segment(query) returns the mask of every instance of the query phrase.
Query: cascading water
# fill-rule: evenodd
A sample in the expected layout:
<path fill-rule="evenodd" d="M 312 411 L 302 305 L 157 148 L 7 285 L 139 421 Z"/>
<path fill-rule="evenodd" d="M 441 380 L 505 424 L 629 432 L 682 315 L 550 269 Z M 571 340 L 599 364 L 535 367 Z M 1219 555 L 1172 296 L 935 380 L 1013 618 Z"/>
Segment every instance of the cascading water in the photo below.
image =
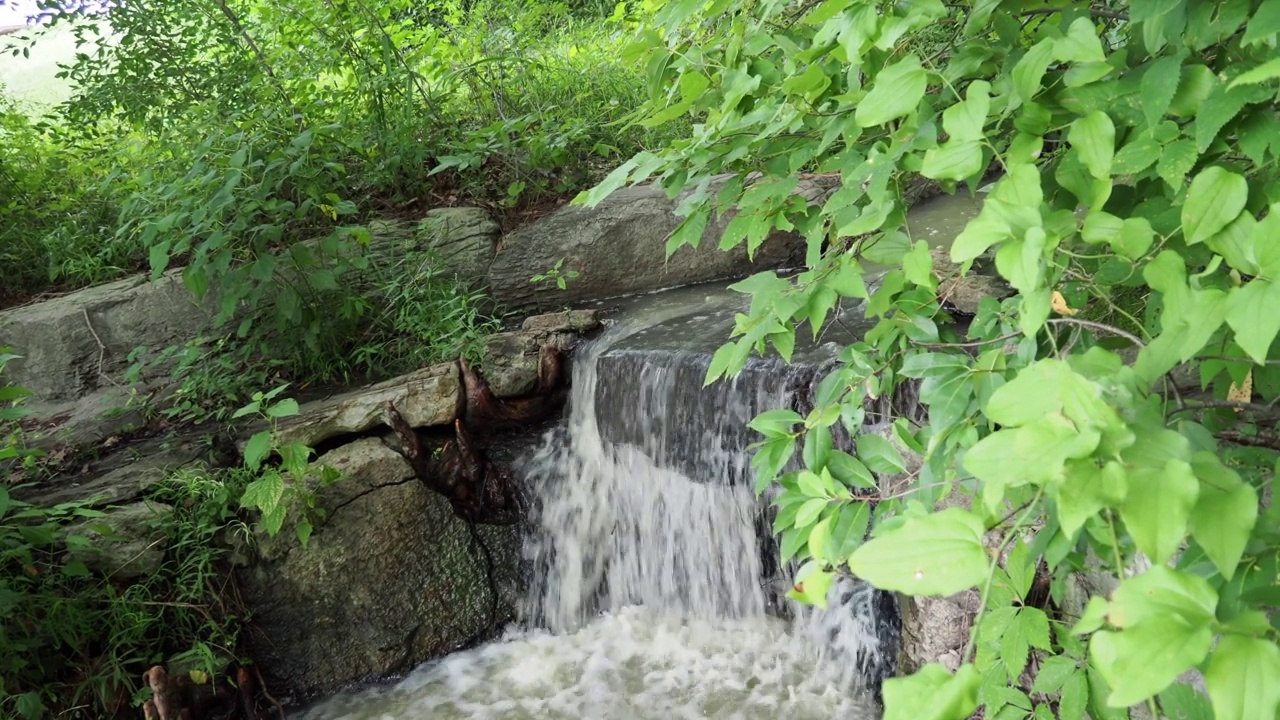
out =
<path fill-rule="evenodd" d="M 621 720 L 684 718 L 843 718 L 869 720 L 879 715 L 871 686 L 892 671 L 895 610 L 877 607 L 878 595 L 852 583 L 834 588 L 829 611 L 802 610 L 783 598 L 763 502 L 751 490 L 748 421 L 761 410 L 788 405 L 811 384 L 816 368 L 755 361 L 734 381 L 701 388 L 710 354 L 695 346 L 726 336 L 742 296 L 693 290 L 675 292 L 667 304 L 622 321 L 575 356 L 568 418 L 521 467 L 533 503 L 526 552 L 531 578 L 522 627 L 485 646 L 424 665 L 398 684 L 333 698 L 307 711 L 307 718 L 617 718 Z"/>

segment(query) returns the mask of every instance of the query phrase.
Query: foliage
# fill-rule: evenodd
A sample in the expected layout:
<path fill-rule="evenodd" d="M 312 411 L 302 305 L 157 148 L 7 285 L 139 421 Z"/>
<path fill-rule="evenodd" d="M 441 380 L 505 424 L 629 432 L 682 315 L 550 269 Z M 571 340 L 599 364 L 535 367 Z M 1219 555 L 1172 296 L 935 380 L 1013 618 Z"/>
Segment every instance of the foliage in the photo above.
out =
<path fill-rule="evenodd" d="M 219 676 L 229 661 L 238 659 L 238 635 L 243 612 L 234 593 L 228 593 L 226 555 L 231 542 L 252 543 L 253 538 L 239 508 L 261 511 L 261 527 L 273 535 L 283 520 L 286 501 L 303 505 L 296 533 L 305 544 L 314 512 L 314 493 L 283 481 L 304 476 L 311 450 L 298 444 L 279 442 L 274 425 L 250 441 L 245 467 L 214 471 L 196 466 L 181 469 L 148 490 L 147 500 L 157 510 L 143 529 L 165 547 L 160 569 L 141 578 L 119 579 L 100 561 L 108 543 L 124 539 L 111 524 L 110 508 L 98 509 L 96 497 L 47 507 L 16 499 L 10 491 L 23 489 L 0 481 L 0 666 L 0 713 L 5 717 L 37 718 L 79 707 L 92 707 L 97 716 L 109 717 L 146 699 L 138 680 L 143 669 L 158 662 L 188 668 L 210 678 Z M 256 395 L 243 414 L 258 413 L 273 421 L 297 411 L 296 401 L 278 398 L 284 387 Z M 25 394 L 19 387 L 0 385 L 0 431 L 21 416 L 21 407 L 10 404 Z M 0 450 L 0 461 L 20 456 L 24 451 L 10 443 Z M 275 450 L 286 463 L 279 468 L 265 464 L 265 454 Z M 335 481 L 337 472 L 323 468 L 320 484 Z M 0 351 L 0 370 L 15 356 Z"/>
<path fill-rule="evenodd" d="M 270 391 L 255 393 L 251 402 L 235 412 L 231 419 L 258 414 L 269 426 L 253 434 L 247 442 L 243 454 L 245 467 L 253 478 L 245 487 L 238 501 L 242 507 L 258 510 L 261 514 L 260 528 L 273 538 L 282 529 L 289 506 L 301 505 L 302 517 L 295 522 L 296 535 L 305 548 L 314 527 L 312 519 L 322 512 L 315 505 L 315 493 L 304 484 L 309 473 L 312 449 L 297 441 L 281 442 L 278 420 L 299 414 L 298 402 L 289 398 L 275 400 L 288 386 L 282 385 Z M 321 468 L 320 487 L 331 484 L 341 477 L 336 470 L 327 465 Z M 278 454 L 281 460 L 279 467 L 266 466 L 264 461 L 273 453 Z"/>
<path fill-rule="evenodd" d="M 1114 718 L 1136 703 L 1170 716 L 1189 709 L 1225 720 L 1275 718 L 1280 674 L 1280 510 L 1259 508 L 1276 471 L 1280 279 L 1276 121 L 1280 3 L 1270 0 L 1049 4 L 1028 1 L 747 3 L 665 2 L 628 51 L 647 60 L 652 97 L 633 119 L 644 126 L 693 117 L 693 132 L 663 152 L 637 154 L 582 199 L 592 203 L 624 183 L 656 177 L 670 193 L 692 188 L 667 250 L 697 243 L 710 216 L 736 210 L 720 244 L 755 251 L 773 229 L 796 229 L 808 241 L 807 270 L 789 279 L 764 272 L 734 286 L 753 301 L 711 363 L 707 381 L 738 373 L 751 353 L 772 349 L 789 360 L 804 322 L 816 334 L 840 299 L 860 300 L 875 325 L 818 387 L 813 412 L 773 411 L 756 418 L 758 488 L 780 483 L 776 524 L 784 555 L 803 559 L 793 596 L 822 605 L 834 572 L 851 572 L 884 589 L 922 596 L 979 591 L 983 605 L 957 673 L 933 664 L 885 684 L 886 719 L 964 718 L 980 706 L 987 718 Z M 971 191 L 998 178 L 949 254 L 964 269 L 985 256 L 1017 292 L 1005 300 L 985 299 L 970 320 L 947 308 L 928 240 L 909 235 L 903 190 L 931 178 L 948 191 Z M 929 414 L 924 424 L 868 416 L 864 405 L 911 385 Z M 1066 592 L 1082 570 L 1111 577 L 1115 591 L 1074 608 Z M 840 187 L 813 202 L 795 193 L 801 171 L 838 174 Z M 1029 589 L 1041 567 L 1049 572 L 1052 604 L 1032 605 Z M 1208 700 L 1174 683 L 1193 667 L 1205 673 Z M 837 422 L 857 436 L 853 454 L 834 447 Z M 726 171 L 732 177 L 713 193 L 710 179 Z M 890 266 L 882 275 L 863 271 L 867 261 Z"/>
<path fill-rule="evenodd" d="M 577 277 L 579 273 L 571 269 L 563 269 L 564 258 L 560 258 L 553 267 L 542 273 L 537 274 L 530 278 L 530 282 L 535 283 L 541 283 L 546 282 L 555 284 L 558 289 L 563 290 L 567 289 L 567 281 Z"/>

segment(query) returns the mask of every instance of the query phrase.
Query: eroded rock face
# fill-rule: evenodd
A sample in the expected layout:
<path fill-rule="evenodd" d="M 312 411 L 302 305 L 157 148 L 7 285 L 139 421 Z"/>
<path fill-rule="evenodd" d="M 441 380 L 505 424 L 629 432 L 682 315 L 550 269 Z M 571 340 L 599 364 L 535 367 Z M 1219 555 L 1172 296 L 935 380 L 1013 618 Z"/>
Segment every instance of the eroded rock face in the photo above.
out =
<path fill-rule="evenodd" d="M 513 618 L 519 558 L 518 528 L 476 525 L 473 529 L 454 515 L 447 501 L 424 487 L 401 456 L 375 438 L 366 438 L 332 451 L 319 460 L 344 472 L 344 479 L 318 492 L 318 506 L 328 513 L 304 548 L 288 526 L 276 538 L 262 541 L 256 563 L 238 571 L 246 603 L 253 611 L 247 638 L 255 660 L 265 671 L 272 686 L 303 695 L 331 690 L 346 683 L 406 671 L 423 660 L 464 646 Z"/>

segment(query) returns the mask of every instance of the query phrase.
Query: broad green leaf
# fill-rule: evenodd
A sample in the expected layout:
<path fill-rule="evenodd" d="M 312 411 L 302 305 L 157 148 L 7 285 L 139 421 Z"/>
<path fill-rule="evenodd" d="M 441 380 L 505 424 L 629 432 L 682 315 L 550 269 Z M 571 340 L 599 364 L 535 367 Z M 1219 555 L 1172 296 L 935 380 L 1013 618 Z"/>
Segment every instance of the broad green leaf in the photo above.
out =
<path fill-rule="evenodd" d="M 1065 36 L 1058 39 L 1054 45 L 1054 58 L 1061 62 L 1091 63 L 1104 62 L 1106 58 L 1101 42 L 1097 34 L 1097 30 L 1092 21 L 1087 17 L 1079 17 L 1071 23 Z"/>
<path fill-rule="evenodd" d="M 776 437 L 788 435 L 792 432 L 795 426 L 804 422 L 804 418 L 798 413 L 789 409 L 776 409 L 764 412 L 758 415 L 748 423 L 748 427 L 768 437 Z"/>
<path fill-rule="evenodd" d="M 905 472 L 905 466 L 900 452 L 885 438 L 879 435 L 871 434 L 858 435 L 856 442 L 857 457 L 873 472 L 883 474 L 893 474 Z"/>
<path fill-rule="evenodd" d="M 1178 676 L 1204 659 L 1213 641 L 1213 632 L 1207 624 L 1190 624 L 1180 618 L 1153 618 L 1120 632 L 1100 631 L 1091 636 L 1090 650 L 1094 663 L 1113 689 L 1106 703 L 1112 707 L 1127 707 L 1143 701 L 1168 687 Z"/>
<path fill-rule="evenodd" d="M 1189 244 L 1202 242 L 1219 232 L 1235 219 L 1244 208 L 1248 197 L 1248 184 L 1244 177 L 1214 165 L 1204 170 L 1194 178 L 1187 193 L 1181 213 L 1184 235 Z"/>
<path fill-rule="evenodd" d="M 1089 690 L 1087 677 L 1085 672 L 1081 671 L 1074 674 L 1064 683 L 1060 697 L 1058 720 L 1083 720 L 1088 702 Z"/>
<path fill-rule="evenodd" d="M 285 398 L 266 409 L 265 415 L 270 418 L 280 418 L 294 416 L 298 415 L 300 410 L 297 401 L 291 398 Z"/>
<path fill-rule="evenodd" d="M 888 679 L 883 684 L 885 712 L 883 720 L 962 720 L 970 716 L 977 707 L 977 692 L 981 682 L 981 675 L 973 665 L 965 664 L 953 675 L 940 664 L 933 663 L 924 666 L 912 675 Z"/>
<path fill-rule="evenodd" d="M 1242 481 L 1236 472 L 1227 467 L 1212 453 L 1200 452 L 1193 457 L 1192 468 L 1200 479 L 1200 493 L 1190 519 L 1190 527 L 1193 536 L 1226 579 L 1231 580 L 1255 525 L 1258 512 L 1258 496 L 1253 487 Z"/>
<path fill-rule="evenodd" d="M 1265 363 L 1268 357 L 1269 348 L 1280 330 L 1280 313 L 1275 309 L 1280 308 L 1280 284 L 1261 278 L 1254 278 L 1241 287 L 1233 288 L 1229 292 L 1226 322 L 1235 332 L 1235 342 L 1256 362 Z"/>
<path fill-rule="evenodd" d="M 1212 653 L 1205 679 L 1213 706 L 1215 720 L 1250 720 L 1275 718 L 1280 708 L 1280 650 L 1273 640 L 1226 635 Z"/>
<path fill-rule="evenodd" d="M 1204 578 L 1158 564 L 1143 573 L 1124 580 L 1112 595 L 1112 601 L 1106 608 L 1108 621 L 1117 627 L 1129 628 L 1153 619 L 1157 622 L 1172 618 L 1180 619 L 1190 625 L 1207 625 L 1212 622 L 1219 597 Z"/>
<path fill-rule="evenodd" d="M 1175 683 L 1159 694 L 1159 705 L 1161 710 L 1167 718 L 1174 720 L 1214 720 L 1212 709 L 1208 698 L 1189 685 L 1179 683 Z"/>
<path fill-rule="evenodd" d="M 962 180 L 975 176 L 983 170 L 983 156 L 982 145 L 977 141 L 967 141 L 953 140 L 926 151 L 920 174 L 926 177 L 939 180 Z"/>
<path fill-rule="evenodd" d="M 907 517 L 904 521 L 862 545 L 849 557 L 848 564 L 852 572 L 878 588 L 911 594 L 947 596 L 979 584 L 986 578 L 990 563 L 982 542 L 984 528 L 978 516 L 959 508 L 950 508 L 930 515 Z"/>
<path fill-rule="evenodd" d="M 1043 77 L 1053 56 L 1056 42 L 1049 38 L 1045 38 L 1028 50 L 1014 67 L 1012 74 L 1015 102 L 1011 105 L 1010 110 L 1021 104 L 1031 101 L 1040 90 Z"/>
<path fill-rule="evenodd" d="M 1061 479 L 1049 485 L 1049 492 L 1057 506 L 1057 514 L 1064 533 L 1072 538 L 1086 521 L 1102 509 L 1119 506 L 1127 495 L 1128 483 L 1123 466 L 1114 461 L 1108 462 L 1100 468 L 1091 460 L 1075 460 L 1067 463 Z"/>
<path fill-rule="evenodd" d="M 847 486 L 864 489 L 874 489 L 877 485 L 875 478 L 865 465 L 854 457 L 843 451 L 833 449 L 828 457 L 827 468 L 836 480 Z"/>
<path fill-rule="evenodd" d="M 255 472 L 260 468 L 262 463 L 272 450 L 272 434 L 270 430 L 263 430 L 253 435 L 246 444 L 244 451 L 244 463 L 250 470 Z"/>
<path fill-rule="evenodd" d="M 826 562 L 832 559 L 828 549 L 828 545 L 833 519 L 833 515 L 827 515 L 817 522 L 809 532 L 808 549 L 811 557 L 819 561 Z"/>
<path fill-rule="evenodd" d="M 978 80 L 971 83 L 966 91 L 966 100 L 950 107 L 943 111 L 943 126 L 952 141 L 971 141 L 978 142 L 986 139 L 983 130 L 990 107 L 990 82 Z"/>
<path fill-rule="evenodd" d="M 829 503 L 827 499 L 820 497 L 805 501 L 797 512 L 796 517 L 795 527 L 800 528 L 807 528 L 815 522 Z"/>
<path fill-rule="evenodd" d="M 1199 483 L 1187 462 L 1175 459 L 1169 461 L 1163 468 L 1139 467 L 1130 470 L 1128 493 L 1120 509 L 1120 514 L 1138 547 L 1150 557 L 1153 563 L 1163 564 L 1176 552 L 1186 533 L 1189 519 L 1199 493 Z"/>
<path fill-rule="evenodd" d="M 1011 237 L 1009 225 L 991 213 L 985 211 L 969 221 L 953 242 L 950 251 L 951 260 L 959 264 L 979 257 L 992 246 Z"/>
<path fill-rule="evenodd" d="M 1095 179 L 1105 179 L 1110 176 L 1112 162 L 1115 150 L 1115 128 L 1111 119 L 1105 112 L 1094 111 L 1072 122 L 1067 137 L 1068 141 L 1078 152 L 1081 160 Z"/>
<path fill-rule="evenodd" d="M 1053 693 L 1061 690 L 1070 678 L 1081 671 L 1077 661 L 1068 657 L 1057 655 L 1047 658 L 1041 663 L 1032 688 L 1033 692 L 1040 693 Z"/>
<path fill-rule="evenodd" d="M 667 239 L 665 247 L 665 254 L 668 260 L 681 246 L 688 245 L 696 249 L 699 245 L 702 235 L 710 216 L 710 207 L 703 207 L 684 219 L 671 234 Z"/>
<path fill-rule="evenodd" d="M 927 86 L 927 74 L 916 55 L 910 54 L 892 65 L 885 67 L 875 76 L 871 91 L 858 103 L 854 119 L 860 127 L 873 127 L 904 116 L 915 110 L 923 97 Z"/>

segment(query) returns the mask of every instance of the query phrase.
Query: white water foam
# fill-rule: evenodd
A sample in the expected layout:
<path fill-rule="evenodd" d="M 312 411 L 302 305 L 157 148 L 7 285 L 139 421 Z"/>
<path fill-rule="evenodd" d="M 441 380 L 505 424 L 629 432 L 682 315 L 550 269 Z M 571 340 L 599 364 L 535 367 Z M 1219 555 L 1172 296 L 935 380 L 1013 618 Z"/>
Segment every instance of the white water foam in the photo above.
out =
<path fill-rule="evenodd" d="M 303 715 L 309 720 L 441 719 L 604 718 L 616 720 L 826 718 L 868 720 L 878 717 L 877 705 L 859 682 L 879 655 L 874 616 L 869 619 L 865 594 L 845 589 L 840 606 L 829 613 L 798 611 L 794 622 L 767 615 L 770 592 L 763 579 L 762 549 L 757 529 L 760 507 L 749 486 L 724 477 L 744 474 L 748 457 L 710 442 L 697 466 L 706 470 L 699 482 L 660 464 L 677 399 L 683 390 L 665 373 L 645 367 L 629 397 L 598 397 L 600 356 L 628 332 L 617 328 L 575 359 L 568 429 L 551 437 L 524 468 L 536 506 L 526 553 L 536 575 L 524 612 L 527 629 L 510 628 L 501 640 L 424 665 L 397 684 L 331 698 Z M 655 428 L 642 443 L 613 444 L 601 435 L 601 413 L 639 413 L 640 426 Z M 726 403 L 754 392 L 754 407 L 782 402 L 780 391 L 730 387 Z M 683 428 L 692 433 L 709 433 L 705 426 Z"/>

